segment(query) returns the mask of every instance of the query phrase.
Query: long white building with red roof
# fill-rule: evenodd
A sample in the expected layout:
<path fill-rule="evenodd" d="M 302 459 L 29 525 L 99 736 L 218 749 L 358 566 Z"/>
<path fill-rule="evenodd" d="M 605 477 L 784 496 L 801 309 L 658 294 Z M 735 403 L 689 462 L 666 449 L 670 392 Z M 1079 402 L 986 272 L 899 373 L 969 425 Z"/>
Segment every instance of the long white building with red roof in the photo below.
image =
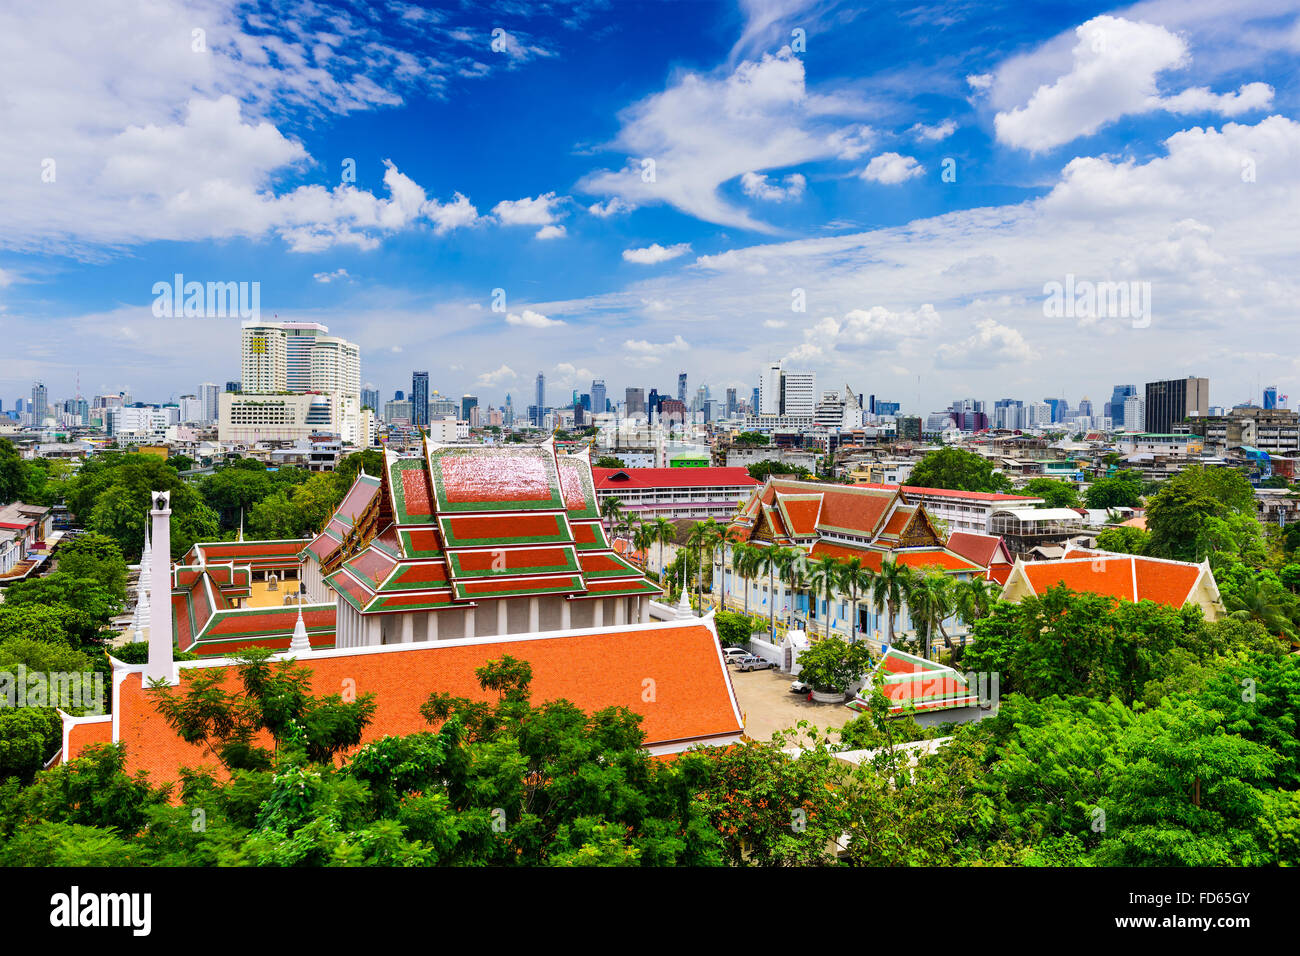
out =
<path fill-rule="evenodd" d="M 1039 497 L 1000 493 L 975 492 L 908 485 L 866 483 L 858 486 L 881 490 L 899 490 L 906 500 L 924 504 L 931 517 L 941 522 L 949 532 L 965 532 L 984 533 L 992 530 L 992 515 L 997 509 L 1038 507 L 1045 504 L 1045 500 Z"/>
<path fill-rule="evenodd" d="M 623 511 L 644 520 L 657 518 L 706 520 L 710 518 L 721 521 L 729 520 L 759 484 L 743 467 L 613 468 L 592 467 L 598 500 L 618 498 Z"/>

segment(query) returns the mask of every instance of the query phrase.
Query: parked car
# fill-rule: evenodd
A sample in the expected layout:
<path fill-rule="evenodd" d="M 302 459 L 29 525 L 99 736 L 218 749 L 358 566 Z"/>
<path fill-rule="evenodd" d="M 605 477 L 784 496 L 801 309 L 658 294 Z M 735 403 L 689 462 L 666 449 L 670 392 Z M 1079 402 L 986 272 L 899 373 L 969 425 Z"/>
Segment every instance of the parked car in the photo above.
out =
<path fill-rule="evenodd" d="M 727 663 L 732 663 L 738 660 L 752 655 L 741 647 L 725 647 L 722 651 L 724 659 Z"/>
<path fill-rule="evenodd" d="M 774 668 L 776 666 L 774 663 L 756 655 L 747 655 L 737 661 L 736 668 L 740 671 L 750 671 Z"/>
<path fill-rule="evenodd" d="M 813 688 L 811 685 L 795 679 L 790 686 L 790 692 L 796 694 L 805 695 L 811 692 Z"/>

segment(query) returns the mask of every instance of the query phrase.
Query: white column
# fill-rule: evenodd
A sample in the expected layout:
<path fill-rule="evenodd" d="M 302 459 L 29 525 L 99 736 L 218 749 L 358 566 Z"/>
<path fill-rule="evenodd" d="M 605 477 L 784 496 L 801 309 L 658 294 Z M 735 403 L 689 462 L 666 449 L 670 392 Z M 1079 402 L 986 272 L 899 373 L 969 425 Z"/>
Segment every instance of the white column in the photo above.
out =
<path fill-rule="evenodd" d="M 504 635 L 508 633 L 508 600 L 504 598 L 497 601 L 497 631 L 498 635 Z"/>
<path fill-rule="evenodd" d="M 178 682 L 173 652 L 173 638 L 171 609 L 170 508 L 170 492 L 152 492 L 153 507 L 150 514 L 152 528 L 151 615 L 147 665 L 143 676 L 145 681 L 164 680 L 171 684 Z"/>
<path fill-rule="evenodd" d="M 434 611 L 430 611 L 428 625 L 428 639 L 435 642 L 438 638 L 439 620 L 438 612 Z"/>
<path fill-rule="evenodd" d="M 539 600 L 537 596 L 529 597 L 529 629 L 530 633 L 537 633 L 540 629 L 540 613 Z"/>
<path fill-rule="evenodd" d="M 566 598 L 561 598 L 561 629 L 567 630 L 571 628 L 571 604 L 573 603 Z"/>
<path fill-rule="evenodd" d="M 602 627 L 604 624 L 604 599 L 597 599 L 593 601 L 593 627 Z"/>
<path fill-rule="evenodd" d="M 409 612 L 402 615 L 401 636 L 401 643 L 412 643 L 414 639 L 414 616 L 413 612 Z"/>
<path fill-rule="evenodd" d="M 640 619 L 641 623 L 649 623 L 651 619 L 650 610 L 650 599 L 648 595 L 643 595 L 638 598 L 640 605 Z"/>
<path fill-rule="evenodd" d="M 626 623 L 626 598 L 622 597 L 618 597 L 614 599 L 615 613 L 615 618 L 614 622 L 616 626 L 620 626 Z"/>
<path fill-rule="evenodd" d="M 464 636 L 468 638 L 476 636 L 476 610 L 473 606 L 466 609 L 464 620 Z"/>
<path fill-rule="evenodd" d="M 379 615 L 372 615 L 367 618 L 363 617 L 363 619 L 366 623 L 366 638 L 364 643 L 368 646 L 375 646 L 380 645 L 382 641 L 381 620 Z"/>

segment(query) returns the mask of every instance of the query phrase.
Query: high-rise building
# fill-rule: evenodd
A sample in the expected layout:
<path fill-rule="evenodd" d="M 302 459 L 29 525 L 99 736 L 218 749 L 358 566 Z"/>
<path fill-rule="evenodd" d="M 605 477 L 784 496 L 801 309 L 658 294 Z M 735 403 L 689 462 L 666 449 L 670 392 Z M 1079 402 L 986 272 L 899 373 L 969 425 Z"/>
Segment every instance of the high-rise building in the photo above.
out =
<path fill-rule="evenodd" d="M 756 389 L 757 397 L 756 413 L 763 415 L 781 415 L 782 401 L 782 371 L 780 363 L 767 363 L 760 371 L 759 387 Z"/>
<path fill-rule="evenodd" d="M 687 384 L 687 372 L 680 372 L 678 378 L 678 400 L 682 402 L 686 402 Z"/>
<path fill-rule="evenodd" d="M 786 416 L 812 418 L 815 413 L 816 402 L 815 373 L 811 371 L 784 371 L 783 376 L 783 401 L 782 414 Z"/>
<path fill-rule="evenodd" d="M 1266 411 L 1278 408 L 1277 400 L 1278 394 L 1275 386 L 1270 386 L 1264 389 L 1263 396 L 1263 407 Z"/>
<path fill-rule="evenodd" d="M 361 390 L 361 403 L 363 407 L 368 407 L 377 413 L 380 411 L 380 406 L 379 389 L 372 387 L 363 387 Z"/>
<path fill-rule="evenodd" d="M 507 393 L 503 410 L 503 424 L 507 427 L 513 426 L 514 422 L 514 411 L 511 396 Z"/>
<path fill-rule="evenodd" d="M 43 424 L 44 420 L 49 414 L 47 390 L 43 382 L 35 382 L 32 389 L 32 397 L 31 420 L 33 425 L 38 427 Z"/>
<path fill-rule="evenodd" d="M 338 434 L 343 442 L 360 444 L 366 439 L 361 434 L 360 409 L 360 354 L 356 345 L 341 338 L 329 336 L 327 327 L 317 323 L 261 322 L 242 325 L 242 392 L 252 395 L 317 393 L 325 397 L 311 401 L 309 415 L 292 427 L 311 427 L 318 431 Z M 256 402 L 237 402 L 240 420 L 239 439 L 254 438 L 259 424 Z M 237 440 L 224 419 L 221 424 L 227 436 L 220 440 Z M 265 404 L 268 416 L 282 416 Z M 267 425 L 281 425 L 268 419 Z"/>
<path fill-rule="evenodd" d="M 637 415 L 647 415 L 645 392 L 644 388 L 637 388 L 627 387 L 625 393 L 625 417 L 630 417 Z"/>
<path fill-rule="evenodd" d="M 1080 402 L 1077 411 L 1077 416 L 1091 418 L 1093 414 L 1092 403 L 1088 397 L 1084 396 Z"/>
<path fill-rule="evenodd" d="M 238 381 L 228 380 L 225 384 L 224 391 L 230 393 L 237 393 L 242 391 L 242 382 Z"/>
<path fill-rule="evenodd" d="M 1184 379 L 1150 382 L 1145 384 L 1145 433 L 1166 434 L 1172 433 L 1174 425 L 1181 424 L 1187 417 L 1207 415 L 1209 407 L 1209 378 L 1190 376 Z"/>
<path fill-rule="evenodd" d="M 475 424 L 477 420 L 478 397 L 470 394 L 464 394 L 461 400 L 461 420 Z"/>
<path fill-rule="evenodd" d="M 545 414 L 545 377 L 543 373 L 539 371 L 536 379 L 535 396 L 535 410 L 533 424 L 539 427 L 543 427 Z"/>
<path fill-rule="evenodd" d="M 738 404 L 737 397 L 737 389 L 733 387 L 728 387 L 725 392 L 725 412 L 727 419 L 735 416 Z"/>
<path fill-rule="evenodd" d="M 1145 400 L 1135 395 L 1130 395 L 1124 400 L 1122 426 L 1127 431 L 1140 433 L 1146 431 L 1145 412 Z"/>
<path fill-rule="evenodd" d="M 1112 420 L 1112 427 L 1118 429 L 1125 426 L 1124 410 L 1128 398 L 1137 395 L 1136 385 L 1116 385 L 1113 389 L 1111 400 L 1104 405 L 1103 414 L 1109 416 Z"/>
<path fill-rule="evenodd" d="M 197 396 L 202 404 L 202 422 L 215 422 L 218 418 L 220 389 L 215 383 L 205 382 L 199 385 Z"/>
<path fill-rule="evenodd" d="M 412 426 L 427 428 L 429 421 L 429 376 L 427 371 L 413 371 L 412 376 L 411 398 L 412 408 Z"/>
<path fill-rule="evenodd" d="M 590 393 L 591 397 L 591 409 L 594 414 L 603 414 L 606 410 L 606 386 L 604 380 L 593 380 Z"/>

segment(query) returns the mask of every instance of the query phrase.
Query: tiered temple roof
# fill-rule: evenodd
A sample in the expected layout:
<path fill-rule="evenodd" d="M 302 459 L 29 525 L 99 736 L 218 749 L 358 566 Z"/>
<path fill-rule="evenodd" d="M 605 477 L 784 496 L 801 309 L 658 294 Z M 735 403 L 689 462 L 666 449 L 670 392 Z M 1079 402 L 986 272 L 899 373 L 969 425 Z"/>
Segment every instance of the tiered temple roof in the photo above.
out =
<path fill-rule="evenodd" d="M 950 573 L 985 573 L 988 567 L 947 547 L 922 505 L 906 503 L 897 488 L 878 488 L 770 478 L 751 497 L 727 529 L 731 541 L 762 545 L 798 546 L 814 560 L 827 556 L 843 560 L 860 559 L 865 567 L 878 572 L 887 556 L 899 564 L 916 568 L 934 568 Z"/>
<path fill-rule="evenodd" d="M 252 572 L 249 566 L 229 561 L 221 564 L 179 565 L 174 568 L 171 593 L 173 631 L 178 649 L 207 657 L 228 655 L 253 644 L 278 649 L 288 648 L 298 611 L 298 606 L 237 608 L 232 601 L 250 596 Z M 328 605 L 303 605 L 303 615 L 313 649 L 332 648 L 335 640 L 336 606 Z"/>
<path fill-rule="evenodd" d="M 602 528 L 587 454 L 557 455 L 551 442 L 540 445 L 468 446 L 427 444 L 418 458 L 386 453 L 384 474 L 376 479 L 361 475 L 324 531 L 304 550 L 320 562 L 325 580 L 351 605 L 364 614 L 438 610 L 493 599 L 560 594 L 572 600 L 661 593 L 638 568 L 613 552 Z"/>
<path fill-rule="evenodd" d="M 889 714 L 900 714 L 911 710 L 928 711 L 958 708 L 979 704 L 979 698 L 964 676 L 952 668 L 899 650 L 891 647 L 876 665 L 870 682 L 849 706 L 859 710 L 866 709 L 871 687 L 878 683 L 889 702 Z"/>

